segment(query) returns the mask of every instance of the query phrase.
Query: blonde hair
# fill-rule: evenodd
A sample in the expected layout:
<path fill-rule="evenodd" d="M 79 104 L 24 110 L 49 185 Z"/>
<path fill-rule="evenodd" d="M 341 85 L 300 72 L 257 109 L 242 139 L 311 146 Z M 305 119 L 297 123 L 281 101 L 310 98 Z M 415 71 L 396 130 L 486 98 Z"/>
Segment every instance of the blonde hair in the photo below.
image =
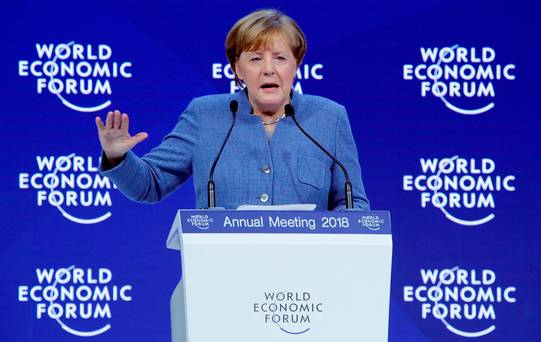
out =
<path fill-rule="evenodd" d="M 290 48 L 295 58 L 298 66 L 301 64 L 307 49 L 306 37 L 296 22 L 288 16 L 277 10 L 271 9 L 263 9 L 251 13 L 237 21 L 230 30 L 225 41 L 226 55 L 233 72 L 236 74 L 236 69 L 235 64 L 238 58 L 243 51 L 252 51 L 257 50 L 268 45 L 272 38 L 277 34 L 281 34 L 287 39 Z M 237 83 L 241 82 L 237 78 Z"/>

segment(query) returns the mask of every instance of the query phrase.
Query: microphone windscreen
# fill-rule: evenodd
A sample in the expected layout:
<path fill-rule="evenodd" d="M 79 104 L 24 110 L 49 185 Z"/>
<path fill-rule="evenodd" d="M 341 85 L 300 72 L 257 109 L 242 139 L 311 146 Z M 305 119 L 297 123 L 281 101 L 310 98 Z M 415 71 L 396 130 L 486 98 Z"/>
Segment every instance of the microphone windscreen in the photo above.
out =
<path fill-rule="evenodd" d="M 238 108 L 238 102 L 236 100 L 232 100 L 229 105 L 231 111 L 234 115 L 237 112 Z"/>
<path fill-rule="evenodd" d="M 290 104 L 286 104 L 284 108 L 286 117 L 287 116 L 294 116 L 295 112 L 294 107 Z"/>

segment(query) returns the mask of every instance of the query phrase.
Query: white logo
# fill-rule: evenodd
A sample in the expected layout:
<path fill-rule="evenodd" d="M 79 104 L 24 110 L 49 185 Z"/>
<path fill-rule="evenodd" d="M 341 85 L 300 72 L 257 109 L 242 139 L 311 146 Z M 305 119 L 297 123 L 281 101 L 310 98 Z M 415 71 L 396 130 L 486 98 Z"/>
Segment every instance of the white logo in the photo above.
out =
<path fill-rule="evenodd" d="M 98 172 L 98 166 L 94 164 L 94 159 L 90 156 L 86 157 L 78 156 L 74 153 L 67 156 L 36 156 L 37 172 L 32 173 L 24 172 L 19 173 L 19 188 L 24 190 L 31 189 L 37 190 L 36 195 L 37 206 L 41 207 L 47 204 L 56 208 L 68 220 L 81 224 L 95 224 L 103 221 L 112 216 L 110 209 L 112 205 L 111 196 L 109 190 L 117 187 L 106 177 L 101 176 Z M 93 214 L 94 217 L 79 217 L 79 215 L 93 211 L 91 208 L 104 208 L 105 212 L 98 214 Z"/>
<path fill-rule="evenodd" d="M 379 218 L 378 216 L 368 215 L 363 215 L 360 220 L 360 224 L 361 223 L 363 227 L 376 231 L 380 229 L 382 224 L 384 224 L 384 220 Z"/>
<path fill-rule="evenodd" d="M 495 175 L 496 165 L 491 158 L 473 159 L 466 159 L 455 156 L 451 158 L 421 158 L 420 162 L 422 171 L 422 175 L 403 175 L 403 191 L 409 191 L 418 190 L 421 194 L 421 207 L 425 208 L 429 205 L 439 209 L 449 220 L 460 225 L 471 226 L 481 225 L 494 219 L 495 213 L 489 213 L 490 209 L 495 208 L 495 193 L 505 191 L 510 192 L 515 191 L 515 175 Z M 472 215 L 483 215 L 483 217 L 471 218 Z M 464 215 L 469 218 L 459 218 L 458 215 Z"/>
<path fill-rule="evenodd" d="M 214 219 L 207 217 L 209 216 L 205 214 L 199 215 L 191 215 L 189 219 L 187 219 L 187 221 L 197 228 L 204 230 L 208 229 L 211 222 L 212 224 L 213 220 Z"/>
<path fill-rule="evenodd" d="M 36 78 L 36 89 L 38 94 L 43 94 L 45 90 L 54 95 L 67 107 L 78 112 L 96 112 L 108 107 L 112 102 L 107 99 L 112 93 L 111 80 L 119 78 L 132 78 L 131 69 L 132 63 L 127 61 L 121 62 L 111 61 L 112 53 L 111 47 L 105 44 L 93 45 L 89 44 L 85 45 L 72 41 L 66 44 L 36 44 L 37 59 L 33 61 L 23 60 L 18 61 L 18 76 L 27 77 L 31 75 Z M 90 105 L 88 100 L 82 98 L 90 95 L 93 101 L 103 101 L 99 104 L 94 103 Z"/>
<path fill-rule="evenodd" d="M 264 292 L 264 302 L 255 302 L 253 305 L 253 312 L 261 315 L 265 324 L 269 324 L 275 326 L 285 333 L 292 335 L 300 335 L 308 332 L 315 316 L 323 312 L 323 303 L 314 301 L 310 292 L 303 292 L 282 291 L 278 292 Z"/>
<path fill-rule="evenodd" d="M 312 65 L 304 64 L 300 65 L 296 73 L 296 77 L 297 81 L 293 84 L 293 90 L 301 94 L 303 93 L 301 84 L 299 80 L 308 80 L 312 79 L 318 81 L 323 80 L 323 73 L 322 75 L 323 64 L 317 63 Z M 235 93 L 243 88 L 237 85 L 235 81 L 235 76 L 232 70 L 230 65 L 227 63 L 212 63 L 212 79 L 221 79 L 225 78 L 230 80 L 229 93 Z"/>
<path fill-rule="evenodd" d="M 67 268 L 52 269 L 38 268 L 36 272 L 37 284 L 32 286 L 22 284 L 18 288 L 18 302 L 25 302 L 31 301 L 36 303 L 36 318 L 41 319 L 45 317 L 53 319 L 67 332 L 73 335 L 84 337 L 90 337 L 100 335 L 112 328 L 109 322 L 112 317 L 111 304 L 119 302 L 127 302 L 132 301 L 131 293 L 132 285 L 117 285 L 112 283 L 112 271 L 106 268 L 92 269 L 84 269 L 71 266 Z M 88 329 L 73 328 L 74 325 L 81 326 L 83 322 L 87 326 L 89 321 L 100 323 L 100 328 L 93 327 Z"/>
<path fill-rule="evenodd" d="M 439 320 L 451 332 L 457 335 L 470 338 L 488 335 L 496 329 L 496 306 L 500 306 L 504 303 L 516 303 L 515 294 L 516 288 L 512 286 L 504 287 L 496 285 L 496 273 L 492 270 L 484 269 L 479 272 L 475 270 L 467 270 L 457 267 L 450 269 L 421 269 L 420 272 L 423 285 L 415 286 L 408 285 L 403 287 L 403 296 L 404 302 L 412 303 L 417 302 L 421 303 L 421 316 L 423 320 L 434 318 Z M 481 327 L 472 331 L 457 327 L 466 325 L 470 326 L 474 323 Z"/>
<path fill-rule="evenodd" d="M 495 64 L 496 54 L 495 50 L 487 46 L 480 49 L 462 47 L 455 45 L 451 47 L 437 48 L 420 48 L 422 63 L 417 65 L 407 64 L 403 65 L 403 80 L 410 80 L 416 79 L 421 81 L 421 96 L 425 97 L 430 94 L 441 99 L 447 108 L 460 114 L 469 115 L 474 115 L 486 112 L 495 106 L 493 99 L 496 97 L 494 82 L 501 80 L 515 80 L 515 64 Z M 474 102 L 472 98 L 478 98 L 484 103 L 479 105 Z M 463 108 L 464 105 L 469 109 Z"/>

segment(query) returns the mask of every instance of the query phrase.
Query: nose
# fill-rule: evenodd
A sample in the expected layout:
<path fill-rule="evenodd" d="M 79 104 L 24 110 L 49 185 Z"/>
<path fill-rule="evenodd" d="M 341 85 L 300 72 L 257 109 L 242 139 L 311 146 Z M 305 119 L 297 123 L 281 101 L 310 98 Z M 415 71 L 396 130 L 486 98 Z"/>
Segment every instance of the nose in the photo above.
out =
<path fill-rule="evenodd" d="M 264 61 L 263 67 L 263 71 L 264 75 L 274 75 L 275 73 L 275 67 L 272 58 L 265 58 Z"/>

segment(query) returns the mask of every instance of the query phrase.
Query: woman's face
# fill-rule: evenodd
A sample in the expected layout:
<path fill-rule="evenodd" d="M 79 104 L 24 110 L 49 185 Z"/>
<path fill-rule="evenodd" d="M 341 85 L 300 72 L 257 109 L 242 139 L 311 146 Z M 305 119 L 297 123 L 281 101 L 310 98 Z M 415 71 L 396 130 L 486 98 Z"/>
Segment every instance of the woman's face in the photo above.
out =
<path fill-rule="evenodd" d="M 271 39 L 269 45 L 257 51 L 242 51 L 235 65 L 236 69 L 237 77 L 244 81 L 247 88 L 250 101 L 253 107 L 254 113 L 261 114 L 274 114 L 283 113 L 283 108 L 289 101 L 289 97 L 297 67 L 296 60 L 284 36 L 280 34 L 276 34 Z"/>

